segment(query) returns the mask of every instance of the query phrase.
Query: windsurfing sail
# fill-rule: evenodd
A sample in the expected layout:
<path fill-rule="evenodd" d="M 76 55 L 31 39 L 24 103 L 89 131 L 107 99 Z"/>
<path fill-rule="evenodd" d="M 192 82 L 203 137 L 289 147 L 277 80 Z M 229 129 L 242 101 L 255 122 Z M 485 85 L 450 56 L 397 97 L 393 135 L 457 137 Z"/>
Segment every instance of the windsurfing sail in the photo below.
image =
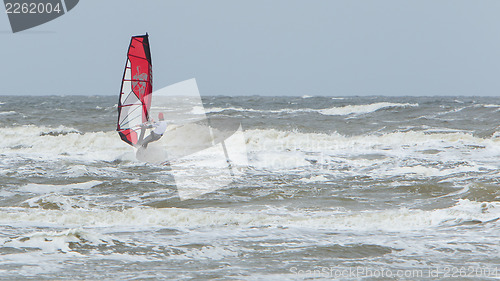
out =
<path fill-rule="evenodd" d="M 148 35 L 135 36 L 132 36 L 128 50 L 126 63 L 124 72 L 122 82 L 118 105 L 118 113 L 117 130 L 122 140 L 133 146 L 138 143 L 138 138 L 141 128 L 141 124 L 149 121 L 149 113 L 151 105 L 152 91 L 152 65 Z"/>

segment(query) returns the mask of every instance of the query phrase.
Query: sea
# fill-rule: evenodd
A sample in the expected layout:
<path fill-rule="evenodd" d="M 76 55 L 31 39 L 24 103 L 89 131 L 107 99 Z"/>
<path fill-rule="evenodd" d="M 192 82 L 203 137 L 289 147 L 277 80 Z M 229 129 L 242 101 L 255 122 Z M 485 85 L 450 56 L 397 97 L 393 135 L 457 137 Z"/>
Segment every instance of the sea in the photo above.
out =
<path fill-rule="evenodd" d="M 203 109 L 208 117 L 238 121 L 241 125 L 248 164 L 237 167 L 240 172 L 229 184 L 192 198 L 181 198 L 169 162 L 151 163 L 137 160 L 134 148 L 121 140 L 116 130 L 118 97 L 113 96 L 0 96 L 0 280 L 491 280 L 500 278 L 500 97 L 433 96 L 423 97 L 355 96 L 338 97 L 316 96 L 203 96 Z M 202 185 L 211 179 L 200 174 L 195 183 Z M 188 167 L 197 168 L 195 160 Z"/>

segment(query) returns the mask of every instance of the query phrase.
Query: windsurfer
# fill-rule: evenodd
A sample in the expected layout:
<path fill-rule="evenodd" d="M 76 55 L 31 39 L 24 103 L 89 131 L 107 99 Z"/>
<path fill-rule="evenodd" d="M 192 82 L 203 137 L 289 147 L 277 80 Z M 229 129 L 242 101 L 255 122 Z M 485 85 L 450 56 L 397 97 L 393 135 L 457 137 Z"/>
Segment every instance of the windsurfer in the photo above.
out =
<path fill-rule="evenodd" d="M 154 122 L 150 125 L 142 124 L 141 127 L 141 133 L 138 144 L 142 146 L 143 148 L 147 148 L 148 144 L 155 141 L 159 140 L 163 135 L 167 128 L 167 123 L 164 119 L 164 117 L 163 113 L 159 113 L 158 116 L 159 121 L 158 122 Z M 145 131 L 148 128 L 154 128 L 151 132 L 149 136 L 144 139 L 143 139 Z"/>

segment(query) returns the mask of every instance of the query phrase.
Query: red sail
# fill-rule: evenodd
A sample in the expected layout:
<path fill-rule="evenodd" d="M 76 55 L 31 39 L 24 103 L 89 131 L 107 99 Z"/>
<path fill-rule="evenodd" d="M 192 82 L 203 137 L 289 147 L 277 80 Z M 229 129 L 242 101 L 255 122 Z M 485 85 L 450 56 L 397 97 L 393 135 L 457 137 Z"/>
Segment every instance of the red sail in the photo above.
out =
<path fill-rule="evenodd" d="M 148 35 L 145 35 L 132 37 L 127 54 L 127 59 L 123 77 L 118 106 L 118 115 L 117 130 L 122 140 L 131 145 L 136 145 L 138 140 L 138 134 L 140 131 L 140 125 L 145 122 L 149 121 L 149 112 L 151 104 L 152 82 L 152 66 Z"/>

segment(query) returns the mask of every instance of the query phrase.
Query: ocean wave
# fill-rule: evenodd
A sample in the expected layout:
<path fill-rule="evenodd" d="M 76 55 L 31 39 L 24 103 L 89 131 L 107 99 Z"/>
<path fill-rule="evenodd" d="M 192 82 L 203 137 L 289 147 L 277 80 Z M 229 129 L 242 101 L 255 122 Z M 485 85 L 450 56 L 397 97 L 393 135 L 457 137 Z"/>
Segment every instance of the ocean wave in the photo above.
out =
<path fill-rule="evenodd" d="M 199 260 L 203 259 L 212 260 L 221 260 L 228 257 L 238 257 L 239 250 L 233 247 L 221 246 L 212 243 L 206 244 L 201 242 L 176 245 L 176 243 L 162 243 L 158 241 L 148 241 L 132 240 L 115 233 L 103 233 L 97 229 L 79 227 L 64 230 L 44 231 L 37 231 L 23 235 L 0 239 L 0 246 L 22 250 L 22 253 L 15 256 L 9 254 L 3 261 L 4 263 L 18 259 L 24 264 L 32 262 L 35 272 L 22 272 L 22 276 L 35 276 L 39 273 L 44 273 L 48 271 L 38 267 L 43 262 L 39 260 L 47 261 L 46 255 L 50 253 L 51 257 L 58 255 L 75 256 L 79 258 L 91 251 L 94 257 L 98 256 L 98 260 L 116 260 L 120 262 L 150 262 L 156 260 L 162 260 L 166 255 L 171 260 Z M 126 251 L 122 250 L 126 246 Z M 56 271 L 61 269 L 56 267 Z"/>
<path fill-rule="evenodd" d="M 381 109 L 390 108 L 395 108 L 399 107 L 403 108 L 410 107 L 416 107 L 419 105 L 415 103 L 414 104 L 406 103 L 398 103 L 381 102 L 377 103 L 363 105 L 349 105 L 341 107 L 336 107 L 319 110 L 320 113 L 326 115 L 350 115 L 352 114 L 357 115 L 371 113 L 377 111 Z"/>
<path fill-rule="evenodd" d="M 322 109 L 308 108 L 293 108 L 271 109 L 258 109 L 238 107 L 227 107 L 223 108 L 219 107 L 206 107 L 206 113 L 220 113 L 226 111 L 246 112 L 259 113 L 286 113 L 291 114 L 303 112 L 317 112 L 324 115 L 358 115 L 370 113 L 383 109 L 388 108 L 398 108 L 415 107 L 419 106 L 418 104 L 402 103 L 398 103 L 381 102 L 365 105 L 351 105 L 340 107 L 326 108 Z M 196 109 L 193 111 L 197 113 L 201 110 Z M 343 98 L 331 98 L 334 99 L 345 99 Z"/>
<path fill-rule="evenodd" d="M 437 147 L 448 146 L 452 143 L 463 143 L 491 145 L 495 145 L 496 141 L 493 139 L 488 139 L 477 137 L 469 133 L 452 131 L 448 132 L 437 131 L 435 132 L 410 131 L 404 132 L 391 132 L 383 134 L 378 134 L 347 136 L 335 132 L 329 133 L 306 133 L 295 131 L 284 131 L 273 129 L 256 129 L 245 131 L 247 138 L 247 144 L 254 146 L 256 150 L 273 150 L 277 149 L 281 150 L 296 151 L 300 150 L 313 152 L 330 151 L 343 151 L 347 148 L 358 150 L 366 148 L 373 149 L 372 153 L 376 150 L 385 150 L 390 147 L 413 146 L 419 145 L 423 146 L 427 145 L 431 147 L 435 144 Z"/>
<path fill-rule="evenodd" d="M 201 106 L 194 106 L 190 113 L 193 114 L 198 115 L 202 115 L 206 113 L 205 110 L 205 108 Z"/>
<path fill-rule="evenodd" d="M 28 184 L 21 187 L 18 190 L 22 192 L 38 193 L 39 194 L 58 192 L 58 193 L 70 191 L 74 189 L 89 189 L 93 187 L 102 183 L 101 181 L 91 181 L 87 182 L 79 183 L 60 185 L 40 184 Z"/>
<path fill-rule="evenodd" d="M 34 249 L 40 249 L 44 253 L 53 253 L 58 252 L 67 253 L 73 251 L 73 246 L 78 245 L 79 247 L 91 245 L 94 246 L 105 245 L 109 246 L 114 245 L 117 240 L 116 237 L 112 237 L 107 235 L 86 230 L 79 228 L 74 228 L 61 231 L 40 231 L 14 238 L 8 238 L 0 242 L 0 246 L 23 249 L 31 248 Z"/>
<path fill-rule="evenodd" d="M 0 115 L 13 115 L 18 113 L 15 111 L 2 111 L 1 113 L 0 111 Z"/>
<path fill-rule="evenodd" d="M 479 107 L 492 108 L 500 108 L 500 105 L 496 104 L 480 104 L 475 106 Z"/>
<path fill-rule="evenodd" d="M 305 178 L 300 179 L 300 181 L 307 183 L 324 182 L 328 181 L 328 179 L 323 175 L 315 175 L 317 176 L 313 176 Z"/>
<path fill-rule="evenodd" d="M 396 132 L 381 134 L 350 136 L 346 136 L 336 133 L 312 133 L 290 132 L 274 130 L 251 130 L 246 132 L 247 151 L 249 152 L 249 164 L 255 168 L 268 170 L 307 169 L 317 169 L 321 167 L 330 175 L 343 176 L 367 175 L 376 178 L 384 178 L 397 176 L 417 178 L 429 176 L 434 177 L 441 176 L 448 177 L 461 174 L 495 171 L 500 157 L 500 140 L 496 138 L 481 138 L 465 132 L 432 132 L 418 131 Z"/>
<path fill-rule="evenodd" d="M 99 160 L 106 161 L 112 161 L 120 158 L 124 153 L 131 152 L 128 145 L 121 141 L 115 132 L 90 132 L 82 133 L 75 129 L 62 126 L 55 128 L 41 126 L 26 125 L 22 126 L 8 127 L 2 129 L 3 135 L 3 140 L 0 144 L 0 153 L 15 157 L 19 156 L 36 159 L 43 158 L 47 160 L 59 158 L 72 158 L 91 161 Z"/>
<path fill-rule="evenodd" d="M 495 112 L 496 112 L 500 111 L 500 104 L 479 104 L 478 107 L 487 108 L 496 109 Z"/>
<path fill-rule="evenodd" d="M 148 229 L 162 227 L 183 230 L 211 227 L 239 228 L 244 227 L 301 227 L 306 226 L 312 229 L 319 228 L 337 230 L 347 230 L 352 229 L 363 231 L 383 230 L 388 231 L 405 231 L 422 230 L 437 227 L 458 225 L 469 222 L 482 223 L 492 221 L 500 217 L 500 202 L 479 202 L 461 199 L 453 206 L 441 209 L 425 210 L 403 208 L 357 212 L 335 210 L 335 212 L 328 211 L 314 212 L 297 210 L 287 214 L 277 214 L 275 210 L 265 210 L 241 212 L 215 208 L 199 210 L 175 208 L 165 208 L 135 207 L 120 211 L 101 209 L 70 209 L 60 210 L 9 208 L 0 208 L 0 223 L 19 225 L 27 224 L 43 226 L 54 225 L 71 228 L 76 227 L 95 228 L 106 227 L 137 228 Z"/>
<path fill-rule="evenodd" d="M 254 109 L 250 108 L 234 107 L 228 107 L 224 108 L 216 107 L 209 107 L 207 108 L 206 109 L 206 113 L 218 113 L 226 111 L 246 112 L 259 113 L 287 113 L 308 112 L 312 112 L 319 111 L 316 109 L 307 108 L 297 109 L 286 108 L 284 109 L 275 109 L 277 110 L 269 109 Z"/>
<path fill-rule="evenodd" d="M 394 132 L 377 134 L 346 136 L 335 132 L 329 133 L 307 133 L 295 131 L 282 131 L 274 129 L 255 129 L 244 131 L 244 140 L 250 159 L 251 165 L 258 168 L 274 167 L 281 169 L 292 169 L 298 167 L 308 167 L 317 163 L 329 162 L 340 159 L 347 163 L 385 163 L 389 158 L 393 160 L 412 158 L 426 161 L 472 161 L 485 169 L 487 162 L 494 163 L 500 155 L 500 139 L 495 134 L 490 138 L 481 138 L 466 132 L 435 130 Z M 61 159 L 72 159 L 85 161 L 113 161 L 117 160 L 136 161 L 133 149 L 122 141 L 114 131 L 106 132 L 80 132 L 72 128 L 62 127 L 54 128 L 28 125 L 2 128 L 3 141 L 0 145 L 0 152 L 7 159 L 23 158 L 52 160 Z M 181 151 L 190 140 L 197 141 L 201 138 L 194 138 L 199 132 L 197 125 L 193 124 L 180 129 L 170 128 L 168 137 L 155 144 L 171 151 Z M 92 172 L 86 168 L 77 166 L 71 167 L 66 173 L 83 175 Z M 476 172 L 477 167 L 465 166 Z M 381 156 L 374 158 L 370 156 L 375 154 Z M 407 174 L 404 170 L 400 170 L 402 174 Z M 425 151 L 436 151 L 429 154 Z"/>

